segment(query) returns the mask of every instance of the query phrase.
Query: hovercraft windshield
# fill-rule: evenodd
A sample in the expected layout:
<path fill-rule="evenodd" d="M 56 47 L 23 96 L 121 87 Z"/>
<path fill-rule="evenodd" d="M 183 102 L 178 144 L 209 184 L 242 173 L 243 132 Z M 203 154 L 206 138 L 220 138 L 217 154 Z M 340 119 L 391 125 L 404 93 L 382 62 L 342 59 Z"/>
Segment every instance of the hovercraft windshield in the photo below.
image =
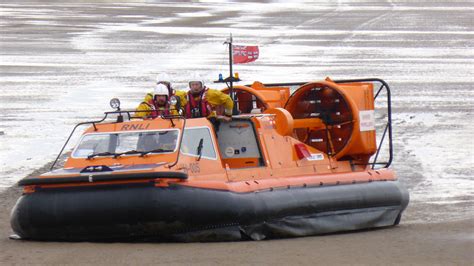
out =
<path fill-rule="evenodd" d="M 177 148 L 177 141 L 180 130 L 174 129 L 172 130 L 148 131 L 101 133 L 90 133 L 83 136 L 72 154 L 72 158 L 86 158 L 90 159 L 97 156 L 115 156 L 141 154 L 175 152 Z"/>

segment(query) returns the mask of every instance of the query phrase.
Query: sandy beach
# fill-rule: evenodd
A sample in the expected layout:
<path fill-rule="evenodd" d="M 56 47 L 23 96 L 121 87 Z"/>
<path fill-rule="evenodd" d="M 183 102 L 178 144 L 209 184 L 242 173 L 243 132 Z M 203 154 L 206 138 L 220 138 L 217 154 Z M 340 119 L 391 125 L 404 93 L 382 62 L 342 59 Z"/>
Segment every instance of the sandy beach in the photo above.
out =
<path fill-rule="evenodd" d="M 310 237 L 264 241 L 255 241 L 212 243 L 92 243 L 84 242 L 74 243 L 25 241 L 8 239 L 10 232 L 9 213 L 21 191 L 16 188 L 11 188 L 0 194 L 1 207 L 0 212 L 0 264 L 7 265 L 41 264 L 45 265 L 84 264 L 114 265 L 121 264 L 136 264 L 149 265 L 153 264 L 174 265 L 234 265 L 238 264 L 263 265 L 326 265 L 330 264 L 365 265 L 471 265 L 474 260 L 474 239 L 472 233 L 474 226 L 474 219 L 434 223 L 414 223 L 404 219 L 399 226 L 390 228 Z M 417 209 L 424 207 L 414 205 L 407 210 L 406 216 L 416 215 Z"/>
<path fill-rule="evenodd" d="M 473 1 L 441 2 L 372 1 L 315 1 L 311 3 L 287 3 L 264 1 L 260 3 L 158 2 L 123 2 L 27 1 L 20 3 L 0 0 L 0 265 L 124 264 L 209 265 L 383 265 L 472 265 L 474 261 L 474 118 L 474 79 L 474 24 L 472 19 Z M 10 212 L 22 191 L 15 184 L 20 178 L 45 172 L 76 123 L 101 117 L 111 97 L 119 97 L 124 107 L 133 108 L 152 87 L 158 73 L 165 72 L 173 77 L 175 89 L 186 89 L 187 77 L 198 70 L 209 83 L 227 70 L 225 48 L 222 44 L 231 32 L 238 43 L 259 45 L 260 57 L 256 62 L 235 67 L 244 81 L 281 82 L 319 80 L 329 76 L 334 79 L 379 77 L 387 81 L 392 89 L 393 127 L 395 156 L 392 166 L 401 182 L 410 191 L 410 203 L 398 227 L 301 238 L 259 241 L 212 243 L 135 243 L 43 242 L 11 240 Z"/>

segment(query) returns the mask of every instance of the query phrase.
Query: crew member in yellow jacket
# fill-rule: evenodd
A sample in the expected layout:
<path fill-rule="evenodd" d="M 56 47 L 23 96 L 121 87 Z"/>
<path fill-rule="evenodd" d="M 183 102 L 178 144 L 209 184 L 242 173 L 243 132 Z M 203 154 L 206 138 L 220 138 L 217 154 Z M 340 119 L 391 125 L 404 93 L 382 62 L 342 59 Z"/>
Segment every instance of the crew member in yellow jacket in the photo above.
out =
<path fill-rule="evenodd" d="M 144 118 L 149 118 L 153 119 L 160 116 L 167 115 L 177 115 L 178 113 L 174 105 L 171 105 L 169 99 L 170 99 L 169 90 L 167 86 L 160 83 L 155 88 L 153 93 L 147 93 L 143 102 L 140 103 L 136 110 L 137 110 L 136 116 Z"/>
<path fill-rule="evenodd" d="M 189 81 L 189 86 L 190 90 L 188 92 L 182 91 L 176 91 L 175 95 L 180 97 L 180 102 L 185 116 L 188 118 L 209 117 L 207 118 L 215 117 L 220 120 L 229 121 L 231 120 L 233 106 L 233 102 L 230 96 L 218 90 L 207 88 L 199 75 L 195 75 L 192 80 Z"/>

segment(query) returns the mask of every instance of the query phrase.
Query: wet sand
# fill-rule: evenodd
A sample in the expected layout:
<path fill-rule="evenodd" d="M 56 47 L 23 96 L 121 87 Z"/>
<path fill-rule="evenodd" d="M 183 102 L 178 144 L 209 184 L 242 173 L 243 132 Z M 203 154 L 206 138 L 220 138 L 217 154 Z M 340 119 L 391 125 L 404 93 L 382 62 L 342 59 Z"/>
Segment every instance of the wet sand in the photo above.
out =
<path fill-rule="evenodd" d="M 474 93 L 472 89 L 474 70 L 473 24 L 472 17 L 474 6 L 471 1 L 443 2 L 376 1 L 372 2 L 316 2 L 312 4 L 263 4 L 241 3 L 233 5 L 209 3 L 184 3 L 172 4 L 154 3 L 112 4 L 105 1 L 90 4 L 59 1 L 30 1 L 20 4 L 0 0 L 0 133 L 0 187 L 5 187 L 0 194 L 0 265 L 50 264 L 198 264 L 202 265 L 265 264 L 287 265 L 346 264 L 473 265 L 474 249 L 473 119 Z M 99 117 L 108 107 L 108 99 L 119 95 L 125 106 L 134 107 L 151 87 L 157 73 L 165 71 L 172 76 L 178 89 L 184 88 L 188 75 L 197 70 L 205 74 L 208 81 L 227 69 L 222 43 L 231 31 L 239 43 L 260 44 L 261 57 L 256 63 L 238 66 L 242 78 L 248 81 L 278 82 L 320 79 L 330 76 L 335 79 L 378 77 L 385 79 L 392 87 L 394 144 L 395 156 L 392 166 L 410 193 L 411 201 L 398 227 L 312 237 L 254 242 L 210 243 L 69 243 L 22 241 L 10 240 L 9 212 L 22 192 L 16 187 L 11 187 L 18 179 L 39 168 L 35 173 L 44 172 L 47 168 L 42 166 L 53 159 L 74 124 Z"/>

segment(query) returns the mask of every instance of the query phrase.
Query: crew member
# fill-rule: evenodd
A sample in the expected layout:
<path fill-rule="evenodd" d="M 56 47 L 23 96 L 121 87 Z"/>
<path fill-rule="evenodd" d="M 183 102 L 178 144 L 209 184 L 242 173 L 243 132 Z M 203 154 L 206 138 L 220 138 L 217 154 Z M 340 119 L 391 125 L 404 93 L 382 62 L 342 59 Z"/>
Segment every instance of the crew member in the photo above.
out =
<path fill-rule="evenodd" d="M 169 95 L 169 91 L 167 86 L 163 84 L 158 84 L 154 90 L 154 94 L 148 93 L 145 97 L 144 101 L 137 107 L 137 111 L 141 111 L 136 113 L 137 117 L 150 118 L 155 118 L 159 116 L 166 115 L 177 115 L 178 113 L 174 106 L 171 105 L 169 101 L 170 96 Z"/>
<path fill-rule="evenodd" d="M 189 92 L 180 91 L 176 91 L 176 95 L 180 97 L 181 101 L 180 100 L 186 118 L 191 118 L 206 117 L 210 118 L 214 117 L 219 120 L 230 121 L 232 116 L 233 102 L 229 95 L 217 90 L 207 88 L 200 76 L 196 74 L 189 82 Z"/>

